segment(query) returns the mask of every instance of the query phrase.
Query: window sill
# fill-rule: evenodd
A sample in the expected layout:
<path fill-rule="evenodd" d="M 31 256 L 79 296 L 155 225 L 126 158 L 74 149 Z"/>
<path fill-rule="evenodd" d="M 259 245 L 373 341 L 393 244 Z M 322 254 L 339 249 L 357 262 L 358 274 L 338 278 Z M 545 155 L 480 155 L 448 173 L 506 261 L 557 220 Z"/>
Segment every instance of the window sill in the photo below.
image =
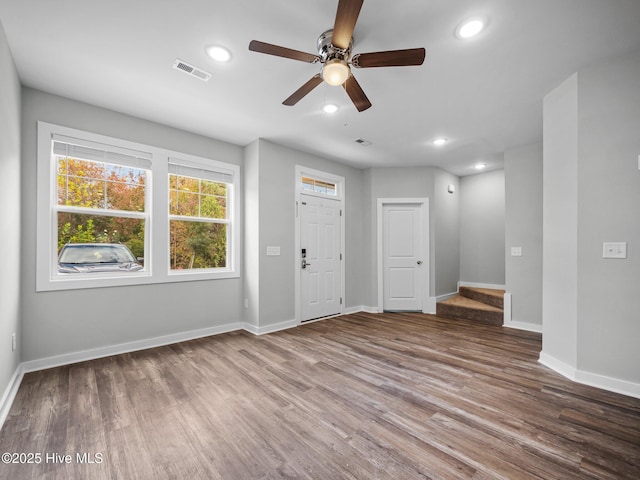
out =
<path fill-rule="evenodd" d="M 145 285 L 171 283 L 179 283 L 191 281 L 201 281 L 240 278 L 239 272 L 229 270 L 212 272 L 202 270 L 200 271 L 188 271 L 177 273 L 172 273 L 165 276 L 154 276 L 149 273 L 133 274 L 125 276 L 107 276 L 103 275 L 92 277 L 83 276 L 78 278 L 57 278 L 42 282 L 38 282 L 36 288 L 36 292 L 58 291 L 103 288 L 126 286 Z"/>

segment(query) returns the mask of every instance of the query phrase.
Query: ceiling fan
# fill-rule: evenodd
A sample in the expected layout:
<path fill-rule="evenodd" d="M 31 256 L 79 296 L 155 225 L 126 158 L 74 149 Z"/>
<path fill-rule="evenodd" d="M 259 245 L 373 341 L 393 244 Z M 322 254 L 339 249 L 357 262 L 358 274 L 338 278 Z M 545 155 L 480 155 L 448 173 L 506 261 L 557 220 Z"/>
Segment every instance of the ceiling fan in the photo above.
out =
<path fill-rule="evenodd" d="M 324 81 L 330 85 L 337 86 L 341 84 L 359 112 L 366 110 L 372 105 L 359 84 L 351 72 L 351 67 L 360 68 L 404 66 L 421 65 L 424 61 L 426 53 L 424 48 L 397 50 L 358 54 L 351 56 L 353 44 L 352 35 L 364 0 L 339 0 L 333 29 L 328 30 L 321 34 L 317 42 L 318 54 L 312 54 L 255 40 L 250 41 L 249 50 L 252 51 L 282 57 L 309 63 L 322 63 L 322 72 L 315 75 L 283 102 L 284 105 L 293 106 Z"/>

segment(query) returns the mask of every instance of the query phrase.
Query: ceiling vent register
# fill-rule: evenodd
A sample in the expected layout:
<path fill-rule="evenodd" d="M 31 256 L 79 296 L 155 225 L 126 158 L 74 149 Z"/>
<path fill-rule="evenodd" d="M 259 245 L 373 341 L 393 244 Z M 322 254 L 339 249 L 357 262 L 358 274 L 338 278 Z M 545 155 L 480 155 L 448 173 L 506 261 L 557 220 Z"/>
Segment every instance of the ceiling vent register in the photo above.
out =
<path fill-rule="evenodd" d="M 199 69 L 179 59 L 176 59 L 173 65 L 173 68 L 194 77 L 206 82 L 211 78 L 212 74 L 201 69 Z"/>

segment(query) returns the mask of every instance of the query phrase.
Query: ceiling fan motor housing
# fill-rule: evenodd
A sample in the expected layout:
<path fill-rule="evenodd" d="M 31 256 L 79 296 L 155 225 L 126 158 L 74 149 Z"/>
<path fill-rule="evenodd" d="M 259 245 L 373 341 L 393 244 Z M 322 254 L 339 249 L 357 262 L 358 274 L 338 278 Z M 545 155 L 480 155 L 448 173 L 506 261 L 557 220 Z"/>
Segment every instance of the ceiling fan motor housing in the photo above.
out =
<path fill-rule="evenodd" d="M 322 59 L 322 64 L 333 59 L 338 59 L 346 61 L 350 58 L 353 45 L 353 36 L 351 39 L 347 49 L 341 49 L 333 45 L 332 42 L 333 29 L 329 29 L 321 34 L 318 39 L 317 44 L 318 54 Z"/>

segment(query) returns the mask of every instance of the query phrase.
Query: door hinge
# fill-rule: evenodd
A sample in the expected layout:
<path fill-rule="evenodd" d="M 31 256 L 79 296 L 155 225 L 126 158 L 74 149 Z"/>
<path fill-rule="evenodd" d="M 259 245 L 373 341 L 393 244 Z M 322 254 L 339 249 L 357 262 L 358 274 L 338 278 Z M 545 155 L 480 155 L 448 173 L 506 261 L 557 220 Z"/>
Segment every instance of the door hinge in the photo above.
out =
<path fill-rule="evenodd" d="M 340 209 L 340 216 L 342 216 L 342 209 Z"/>
<path fill-rule="evenodd" d="M 340 255 L 340 259 L 342 262 L 343 257 L 341 252 Z"/>
<path fill-rule="evenodd" d="M 340 305 L 342 305 L 343 301 L 342 297 L 340 297 Z"/>

